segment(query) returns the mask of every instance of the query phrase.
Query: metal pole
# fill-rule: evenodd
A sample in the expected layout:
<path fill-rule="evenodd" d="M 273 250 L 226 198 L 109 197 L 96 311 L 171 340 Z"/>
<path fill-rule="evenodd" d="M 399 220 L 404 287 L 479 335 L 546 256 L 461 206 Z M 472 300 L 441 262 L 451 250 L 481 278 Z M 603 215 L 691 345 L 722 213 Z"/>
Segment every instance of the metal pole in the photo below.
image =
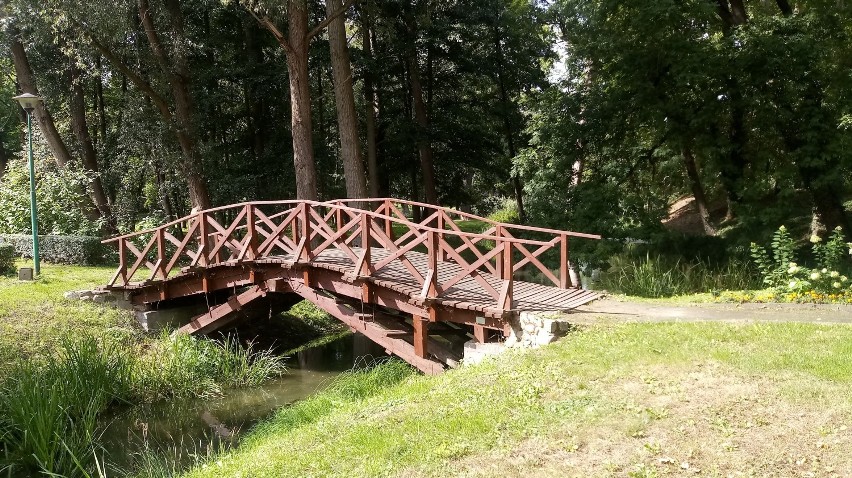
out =
<path fill-rule="evenodd" d="M 34 168 L 32 138 L 32 112 L 27 109 L 28 131 L 28 151 L 29 165 L 30 187 L 31 215 L 31 221 L 33 244 L 34 274 L 39 276 L 40 272 L 40 264 L 38 234 L 38 224 L 35 185 Z"/>

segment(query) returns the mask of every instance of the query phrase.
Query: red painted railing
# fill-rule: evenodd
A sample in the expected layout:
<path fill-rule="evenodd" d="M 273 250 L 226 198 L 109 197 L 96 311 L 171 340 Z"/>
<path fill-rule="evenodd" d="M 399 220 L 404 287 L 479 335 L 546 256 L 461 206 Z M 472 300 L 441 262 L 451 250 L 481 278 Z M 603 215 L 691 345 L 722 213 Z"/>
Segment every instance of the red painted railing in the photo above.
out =
<path fill-rule="evenodd" d="M 309 263 L 326 250 L 337 249 L 352 261 L 356 276 L 367 277 L 394 261 L 399 261 L 421 289 L 421 298 L 435 298 L 462 280 L 471 278 L 505 310 L 512 308 L 512 291 L 514 276 L 523 268 L 531 268 L 557 287 L 567 288 L 572 285 L 569 280 L 568 243 L 570 237 L 600 239 L 598 235 L 494 222 L 482 217 L 443 207 L 389 198 L 322 202 L 308 201 L 260 201 L 236 204 L 201 211 L 155 228 L 105 240 L 104 243 L 116 243 L 119 255 L 119 267 L 108 286 L 126 286 L 135 282 L 168 280 L 180 267 L 203 268 L 218 265 L 244 263 L 266 258 L 285 256 L 296 262 Z M 409 252 L 416 250 L 427 253 L 428 267 L 424 274 L 411 262 Z M 484 222 L 489 227 L 481 233 L 465 232 L 459 224 L 462 219 Z M 442 262 L 453 262 L 461 268 L 452 277 L 439 279 L 438 270 Z M 541 255 L 558 249 L 558 269 L 555 273 L 542 262 Z M 421 221 L 415 223 L 402 212 L 405 208 L 419 207 L 423 212 Z M 484 271 L 502 279 L 499 291 L 481 275 Z M 373 260 L 370 247 L 383 248 L 387 253 Z M 529 232 L 538 238 L 520 238 Z"/>

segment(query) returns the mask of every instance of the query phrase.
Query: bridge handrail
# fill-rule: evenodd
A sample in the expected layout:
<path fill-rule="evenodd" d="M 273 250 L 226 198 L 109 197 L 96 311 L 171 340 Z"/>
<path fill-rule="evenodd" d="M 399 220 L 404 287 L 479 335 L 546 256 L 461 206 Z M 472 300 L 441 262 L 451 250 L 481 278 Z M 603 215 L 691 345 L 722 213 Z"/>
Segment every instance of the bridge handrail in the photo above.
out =
<path fill-rule="evenodd" d="M 365 202 L 370 203 L 388 201 L 431 209 L 442 209 L 467 218 L 483 222 L 495 226 L 499 225 L 507 229 L 513 229 L 552 234 L 559 235 L 563 234 L 571 237 L 575 237 L 593 239 L 602 239 L 601 235 L 584 233 L 532 226 L 508 223 L 503 223 L 470 213 L 442 206 L 437 206 L 432 204 L 394 198 L 362 198 L 360 199 L 341 199 L 328 201 L 334 203 L 340 202 L 347 203 L 354 203 Z"/>
<path fill-rule="evenodd" d="M 356 266 L 356 274 L 368 276 L 393 261 L 400 261 L 422 288 L 422 297 L 436 297 L 466 277 L 475 280 L 505 310 L 512 309 L 512 276 L 524 267 L 533 267 L 560 288 L 570 288 L 568 252 L 568 237 L 599 239 L 598 235 L 502 223 L 468 213 L 428 204 L 390 198 L 323 201 L 299 200 L 279 200 L 243 202 L 198 211 L 159 226 L 107 239 L 103 243 L 118 243 L 120 267 L 108 285 L 112 286 L 120 278 L 126 286 L 140 268 L 152 271 L 150 279 L 168 280 L 172 270 L 184 258 L 189 258 L 191 267 L 253 260 L 274 255 L 277 248 L 300 262 L 311 262 L 315 256 L 331 246 L 348 256 Z M 405 255 L 416 247 L 427 247 L 428 275 L 423 276 Z M 493 227 L 481 233 L 461 231 L 457 218 L 478 220 Z M 396 204 L 405 204 L 429 209 L 420 223 L 409 219 Z M 453 261 L 462 268 L 451 278 L 438 279 L 438 262 Z M 560 255 L 558 276 L 543 262 L 542 254 L 554 249 Z M 513 236 L 509 230 L 526 230 L 555 236 L 548 240 L 529 239 Z M 370 250 L 374 242 L 391 253 L 372 264 Z M 220 224 L 214 214 L 228 210 L 240 210 L 229 222 Z M 499 291 L 476 271 L 491 273 L 504 283 Z M 408 229 L 397 240 L 391 224 L 400 224 Z M 278 206 L 284 211 L 264 213 L 262 206 Z M 460 245 L 447 242 L 446 237 L 460 237 Z M 360 235 L 359 250 L 350 245 Z M 354 207 L 346 202 L 357 204 L 371 203 L 369 207 Z M 139 243 L 133 239 L 151 234 Z M 175 226 L 179 228 L 176 234 L 168 230 Z M 154 259 L 148 259 L 151 251 L 156 251 Z M 316 238 L 325 239 L 312 246 Z"/>
<path fill-rule="evenodd" d="M 156 233 L 159 229 L 165 229 L 188 221 L 197 218 L 203 214 L 209 214 L 225 210 L 242 208 L 248 205 L 258 206 L 263 205 L 282 205 L 306 203 L 313 206 L 334 207 L 342 210 L 360 214 L 366 214 L 379 219 L 387 219 L 399 224 L 421 229 L 425 232 L 435 232 L 478 239 L 498 239 L 494 235 L 436 228 L 422 224 L 402 219 L 392 215 L 378 213 L 374 211 L 346 206 L 340 203 L 349 202 L 381 202 L 388 201 L 444 210 L 496 226 L 501 226 L 507 229 L 517 229 L 575 237 L 594 239 L 601 239 L 600 235 L 580 233 L 552 229 L 502 223 L 468 213 L 434 205 L 390 198 L 380 199 L 352 199 L 325 201 L 297 200 L 252 201 L 238 203 L 202 210 L 174 220 L 159 226 L 102 240 L 101 242 L 106 244 L 146 234 Z M 508 237 L 500 237 L 501 241 L 531 245 L 546 245 L 548 241 Z M 276 214 L 269 217 L 270 219 L 280 216 Z M 240 231 L 246 226 L 239 226 Z"/>

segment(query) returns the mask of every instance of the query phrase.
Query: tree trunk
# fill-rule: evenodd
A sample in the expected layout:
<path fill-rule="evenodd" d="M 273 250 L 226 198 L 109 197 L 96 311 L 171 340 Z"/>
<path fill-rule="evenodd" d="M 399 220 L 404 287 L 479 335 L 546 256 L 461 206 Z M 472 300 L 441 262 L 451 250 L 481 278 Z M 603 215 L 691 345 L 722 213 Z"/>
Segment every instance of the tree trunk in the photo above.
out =
<path fill-rule="evenodd" d="M 99 213 L 104 225 L 104 231 L 111 234 L 117 232 L 117 225 L 111 211 L 111 207 L 103 187 L 99 172 L 98 158 L 89 132 L 86 114 L 85 98 L 82 79 L 74 58 L 69 58 L 69 74 L 71 85 L 70 117 L 72 129 L 76 137 L 80 152 L 83 168 L 90 180 L 87 188 L 90 197 Z"/>
<path fill-rule="evenodd" d="M 171 23 L 171 33 L 175 46 L 170 59 L 159 39 L 159 34 L 155 27 L 148 0 L 138 0 L 138 9 L 149 45 L 156 60 L 168 81 L 174 102 L 174 111 L 173 122 L 177 138 L 182 154 L 181 170 L 186 178 L 191 205 L 199 209 L 207 209 L 212 206 L 203 172 L 201 157 L 198 151 L 197 139 L 194 122 L 194 111 L 189 89 L 191 76 L 185 52 L 186 42 L 183 26 L 183 18 L 178 0 L 166 0 L 166 5 Z"/>
<path fill-rule="evenodd" d="M 344 15 L 338 15 L 333 18 L 328 27 L 328 33 L 339 133 L 347 196 L 351 198 L 367 198 L 367 188 L 363 164 L 360 151 L 360 147 L 352 81 L 352 75 L 345 28 Z M 335 11 L 342 6 L 341 0 L 326 0 L 326 10 L 329 17 L 333 16 Z"/>
<path fill-rule="evenodd" d="M 101 143 L 105 143 L 106 139 L 107 121 L 105 109 L 103 90 L 103 73 L 100 55 L 96 55 L 96 67 L 98 74 L 95 84 L 95 92 L 98 117 L 98 123 L 95 130 L 100 134 L 95 136 L 100 138 Z M 93 141 L 94 145 L 97 146 L 97 141 Z"/>
<path fill-rule="evenodd" d="M 291 123 L 297 195 L 297 199 L 317 200 L 317 182 L 312 139 L 312 129 L 311 106 L 308 63 L 308 14 L 305 0 L 289 0 L 288 5 L 288 36 L 290 51 L 286 54 L 291 96 Z"/>
<path fill-rule="evenodd" d="M 747 139 L 747 132 L 745 121 L 746 114 L 742 92 L 738 78 L 732 74 L 727 81 L 728 98 L 731 106 L 731 120 L 728 134 L 730 145 L 730 150 L 721 167 L 721 181 L 727 195 L 728 210 L 726 214 L 726 221 L 734 218 L 734 205 L 740 201 L 739 190 L 742 186 L 741 181 L 745 174 L 746 163 L 745 150 Z M 742 0 L 716 0 L 717 12 L 722 22 L 722 27 L 724 35 L 729 37 L 734 28 L 748 23 L 748 16 L 746 8 Z"/>
<path fill-rule="evenodd" d="M 365 116 L 366 130 L 367 161 L 369 180 L 369 192 L 371 197 L 380 197 L 379 176 L 377 151 L 376 112 L 376 97 L 371 70 L 368 67 L 364 75 L 364 89 L 366 112 Z M 372 54 L 372 40 L 370 22 L 366 12 L 362 12 L 362 36 L 363 54 L 367 62 L 372 66 L 373 57 Z"/>
<path fill-rule="evenodd" d="M 504 133 L 506 138 L 510 162 L 517 154 L 514 137 L 514 129 L 512 126 L 510 110 L 514 107 L 508 95 L 505 79 L 503 74 L 504 64 L 501 36 L 499 28 L 499 17 L 495 15 L 493 30 L 493 38 L 495 49 L 497 65 L 497 81 L 499 88 L 501 104 Z M 523 198 L 523 188 L 520 177 L 517 173 L 513 174 L 510 171 L 520 222 L 526 222 L 526 216 Z"/>
<path fill-rule="evenodd" d="M 694 198 L 696 207 L 702 222 L 705 233 L 709 236 L 715 235 L 716 231 L 711 222 L 704 189 L 702 184 L 695 159 L 691 150 L 689 147 L 684 147 L 682 151 L 682 156 L 687 173 L 690 181 L 690 185 Z"/>
<path fill-rule="evenodd" d="M 805 166 L 797 161 L 797 167 L 805 187 L 811 195 L 816 211 L 821 221 L 829 231 L 840 226 L 848 238 L 852 232 L 852 228 L 842 202 L 843 192 L 842 185 L 824 180 L 826 169 L 810 166 Z"/>
<path fill-rule="evenodd" d="M 35 109 L 33 114 L 39 125 L 40 130 L 45 138 L 53 154 L 56 163 L 59 168 L 64 168 L 72 162 L 72 158 L 56 127 L 52 116 L 42 102 Z M 38 95 L 38 91 L 25 49 L 22 44 L 16 37 L 16 32 L 12 32 L 11 50 L 16 74 L 17 82 L 23 93 Z"/>
<path fill-rule="evenodd" d="M 411 49 L 407 59 L 409 74 L 409 79 L 416 123 L 418 127 L 418 137 L 417 141 L 423 179 L 425 202 L 431 204 L 438 204 L 436 189 L 433 153 L 430 136 L 429 121 L 424 101 L 418 62 L 416 56 L 416 50 Z"/>

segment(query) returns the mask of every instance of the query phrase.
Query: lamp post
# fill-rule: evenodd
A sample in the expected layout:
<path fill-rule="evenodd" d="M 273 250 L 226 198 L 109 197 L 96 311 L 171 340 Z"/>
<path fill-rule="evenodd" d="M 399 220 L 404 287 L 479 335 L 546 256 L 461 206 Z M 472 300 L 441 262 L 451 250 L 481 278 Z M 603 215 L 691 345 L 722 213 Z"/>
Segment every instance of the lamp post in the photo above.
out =
<path fill-rule="evenodd" d="M 32 115 L 33 111 L 44 99 L 40 97 L 29 93 L 25 93 L 14 98 L 27 113 L 28 139 L 28 152 L 30 191 L 31 219 L 33 246 L 34 272 L 36 276 L 40 274 L 40 263 L 38 233 L 38 224 L 36 198 L 32 141 Z"/>

